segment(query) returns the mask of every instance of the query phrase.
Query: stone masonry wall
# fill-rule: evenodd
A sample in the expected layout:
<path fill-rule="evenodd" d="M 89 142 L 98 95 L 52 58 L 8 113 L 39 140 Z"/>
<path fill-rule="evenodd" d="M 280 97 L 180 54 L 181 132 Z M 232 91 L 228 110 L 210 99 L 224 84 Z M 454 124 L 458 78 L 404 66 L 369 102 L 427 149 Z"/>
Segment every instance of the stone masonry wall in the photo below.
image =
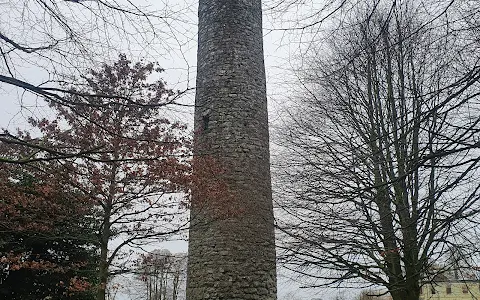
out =
<path fill-rule="evenodd" d="M 270 178 L 268 125 L 265 76 L 263 53 L 261 0 L 199 0 L 199 34 L 196 105 L 195 112 L 195 157 L 204 158 L 223 169 L 220 180 L 228 186 L 228 193 L 219 193 L 215 196 L 208 192 L 199 192 L 193 195 L 191 211 L 192 227 L 190 231 L 187 285 L 187 300 L 234 300 L 247 299 L 276 300 L 276 279 L 274 225 Z M 223 197 L 223 199 L 203 199 L 207 197 Z M 222 209 L 229 213 L 221 214 Z M 205 181 L 214 179 L 204 177 Z"/>

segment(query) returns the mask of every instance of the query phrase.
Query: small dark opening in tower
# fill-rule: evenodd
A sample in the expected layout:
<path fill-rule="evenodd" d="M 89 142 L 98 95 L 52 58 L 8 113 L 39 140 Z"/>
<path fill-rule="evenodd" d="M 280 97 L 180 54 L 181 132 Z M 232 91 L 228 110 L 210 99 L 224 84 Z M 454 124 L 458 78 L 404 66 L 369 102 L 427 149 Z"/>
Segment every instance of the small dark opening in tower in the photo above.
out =
<path fill-rule="evenodd" d="M 203 130 L 207 130 L 209 127 L 210 118 L 209 115 L 205 115 L 204 117 L 203 115 Z"/>

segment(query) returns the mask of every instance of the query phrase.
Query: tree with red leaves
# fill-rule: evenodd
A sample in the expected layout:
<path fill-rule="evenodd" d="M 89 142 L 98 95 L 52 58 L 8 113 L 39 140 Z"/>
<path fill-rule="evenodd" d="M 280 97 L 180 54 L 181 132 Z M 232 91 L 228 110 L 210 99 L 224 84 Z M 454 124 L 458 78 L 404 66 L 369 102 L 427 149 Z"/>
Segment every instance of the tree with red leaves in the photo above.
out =
<path fill-rule="evenodd" d="M 69 107 L 52 102 L 51 106 L 59 115 L 53 122 L 45 119 L 30 121 L 41 131 L 45 147 L 66 152 L 80 152 L 84 149 L 96 149 L 84 158 L 78 156 L 61 160 L 62 171 L 57 174 L 88 198 L 95 206 L 95 217 L 98 221 L 96 242 L 100 250 L 98 269 L 99 284 L 96 299 L 105 300 L 105 289 L 111 276 L 129 271 L 134 262 L 132 257 L 134 250 L 154 241 L 161 241 L 185 228 L 187 223 L 182 217 L 186 207 L 182 193 L 186 191 L 191 175 L 189 160 L 190 152 L 190 142 L 186 126 L 178 122 L 172 122 L 165 115 L 164 104 L 177 93 L 166 88 L 164 81 L 158 80 L 152 82 L 148 79 L 163 72 L 153 63 L 132 63 L 123 55 L 112 65 L 105 64 L 97 71 L 92 70 L 72 90 L 70 102 L 76 104 Z M 107 95 L 117 95 L 113 99 Z"/>

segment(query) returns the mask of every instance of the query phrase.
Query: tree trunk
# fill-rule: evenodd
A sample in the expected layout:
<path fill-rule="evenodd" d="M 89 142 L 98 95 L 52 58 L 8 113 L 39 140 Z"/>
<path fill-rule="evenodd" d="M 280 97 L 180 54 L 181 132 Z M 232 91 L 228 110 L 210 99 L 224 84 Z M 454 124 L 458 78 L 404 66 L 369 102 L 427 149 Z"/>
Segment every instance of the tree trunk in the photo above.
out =
<path fill-rule="evenodd" d="M 115 193 L 116 183 L 115 179 L 117 168 L 117 164 L 113 164 L 110 175 L 111 177 L 109 186 L 108 197 L 102 205 L 104 210 L 103 223 L 100 240 L 100 250 L 101 250 L 99 266 L 99 287 L 97 292 L 97 296 L 96 300 L 106 300 L 106 290 L 108 282 L 109 272 L 109 264 L 110 264 L 108 256 L 108 243 L 110 239 L 111 224 L 110 221 Z M 115 155 L 115 159 L 119 158 Z"/>
<path fill-rule="evenodd" d="M 108 279 L 108 252 L 109 226 L 105 226 L 107 225 L 106 223 L 102 231 L 101 244 L 101 249 L 99 267 L 99 286 L 97 292 L 96 300 L 106 300 L 106 290 Z"/>

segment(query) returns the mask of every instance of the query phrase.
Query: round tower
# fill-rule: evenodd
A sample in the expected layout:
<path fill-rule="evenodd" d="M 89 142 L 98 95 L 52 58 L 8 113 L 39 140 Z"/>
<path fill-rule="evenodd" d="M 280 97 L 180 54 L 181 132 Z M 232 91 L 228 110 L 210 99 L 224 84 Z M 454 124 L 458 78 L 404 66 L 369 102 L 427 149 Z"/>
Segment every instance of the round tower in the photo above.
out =
<path fill-rule="evenodd" d="M 188 261 L 187 300 L 243 299 L 276 300 L 276 264 L 269 156 L 269 141 L 265 74 L 263 52 L 261 0 L 199 0 L 198 60 L 195 108 L 195 139 L 194 154 L 198 169 L 194 171 L 199 176 L 200 183 L 192 198 Z M 213 168 L 217 173 L 209 176 L 202 172 L 201 167 Z M 224 191 L 207 191 L 224 186 Z"/>

